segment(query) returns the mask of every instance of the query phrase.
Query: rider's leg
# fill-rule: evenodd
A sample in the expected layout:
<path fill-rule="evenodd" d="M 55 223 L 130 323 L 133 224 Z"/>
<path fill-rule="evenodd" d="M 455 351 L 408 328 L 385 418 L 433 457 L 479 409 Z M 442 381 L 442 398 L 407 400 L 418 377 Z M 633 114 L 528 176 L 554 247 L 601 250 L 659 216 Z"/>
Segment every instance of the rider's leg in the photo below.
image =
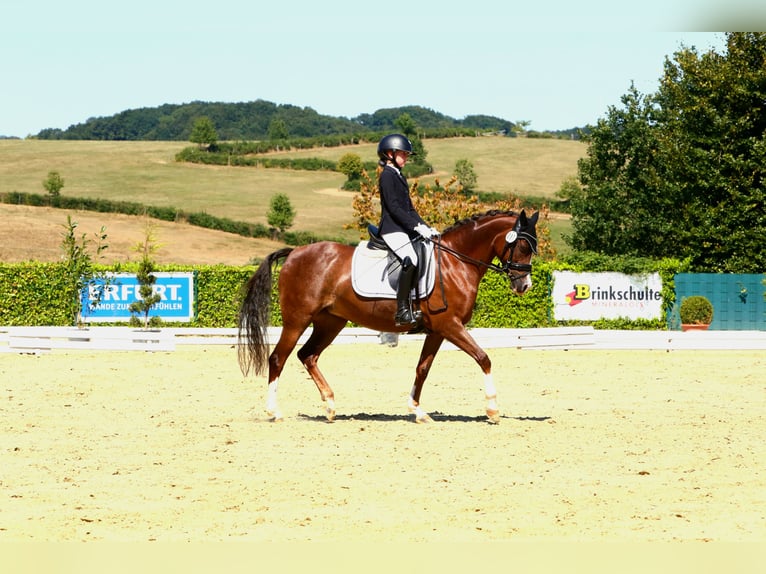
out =
<path fill-rule="evenodd" d="M 410 294 L 417 277 L 417 268 L 412 262 L 409 257 L 405 257 L 402 263 L 397 292 L 397 310 L 395 316 L 395 321 L 396 325 L 413 325 L 417 323 L 417 319 L 412 310 Z"/>
<path fill-rule="evenodd" d="M 417 267 L 418 259 L 414 248 L 408 235 L 402 232 L 394 232 L 382 236 L 385 242 L 402 263 L 397 292 L 397 310 L 394 318 L 397 325 L 415 325 L 419 319 L 419 312 L 416 316 L 411 310 L 410 293 L 417 280 Z"/>

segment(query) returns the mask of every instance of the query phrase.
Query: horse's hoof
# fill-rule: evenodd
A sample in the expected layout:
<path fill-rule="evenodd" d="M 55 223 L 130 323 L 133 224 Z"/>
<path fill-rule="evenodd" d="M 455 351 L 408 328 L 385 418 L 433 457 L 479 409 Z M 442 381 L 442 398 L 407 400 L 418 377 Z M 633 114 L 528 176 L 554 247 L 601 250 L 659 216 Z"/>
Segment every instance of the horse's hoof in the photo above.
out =
<path fill-rule="evenodd" d="M 329 398 L 324 400 L 324 408 L 326 416 L 328 422 L 334 422 L 336 414 L 334 398 Z"/>
<path fill-rule="evenodd" d="M 491 424 L 498 424 L 500 421 L 500 415 L 499 411 L 492 411 L 488 410 L 487 413 L 488 422 Z"/>
<path fill-rule="evenodd" d="M 415 422 L 419 424 L 427 424 L 432 423 L 434 422 L 432 418 L 427 414 L 424 414 L 420 416 L 416 416 Z"/>
<path fill-rule="evenodd" d="M 282 414 L 278 412 L 274 412 L 269 410 L 266 410 L 266 412 L 267 416 L 271 422 L 283 422 L 284 418 Z"/>

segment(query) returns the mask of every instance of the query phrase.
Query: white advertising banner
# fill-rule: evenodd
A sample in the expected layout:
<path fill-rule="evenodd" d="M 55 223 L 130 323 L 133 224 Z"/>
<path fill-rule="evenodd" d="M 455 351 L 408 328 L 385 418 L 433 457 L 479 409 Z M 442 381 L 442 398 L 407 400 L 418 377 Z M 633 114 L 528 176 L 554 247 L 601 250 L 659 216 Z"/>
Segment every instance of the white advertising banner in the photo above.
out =
<path fill-rule="evenodd" d="M 633 319 L 662 319 L 662 282 L 658 272 L 639 276 L 611 272 L 595 273 L 584 273 L 568 271 L 553 271 L 553 299 L 555 320 L 589 320 L 626 318 Z"/>

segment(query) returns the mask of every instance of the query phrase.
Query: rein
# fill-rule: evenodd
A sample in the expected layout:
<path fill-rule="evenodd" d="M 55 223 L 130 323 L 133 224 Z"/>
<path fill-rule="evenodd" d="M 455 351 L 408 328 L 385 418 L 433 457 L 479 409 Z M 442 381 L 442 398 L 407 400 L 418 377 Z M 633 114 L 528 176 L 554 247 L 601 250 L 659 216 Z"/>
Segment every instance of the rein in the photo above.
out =
<path fill-rule="evenodd" d="M 498 265 L 473 258 L 447 246 L 437 239 L 432 238 L 427 240 L 433 243 L 437 247 L 436 259 L 443 307 L 439 309 L 430 309 L 431 312 L 445 311 L 448 307 L 445 293 L 443 276 L 441 270 L 441 259 L 442 251 L 449 253 L 461 261 L 471 263 L 507 275 L 511 281 L 522 278 L 531 273 L 533 265 L 512 262 L 512 257 L 519 238 L 524 239 L 536 255 L 537 251 L 537 239 L 527 232 L 518 232 L 514 230 L 506 236 L 506 243 L 502 255 L 509 251 L 508 259 L 502 265 Z M 512 271 L 518 271 L 522 273 L 514 276 Z"/>

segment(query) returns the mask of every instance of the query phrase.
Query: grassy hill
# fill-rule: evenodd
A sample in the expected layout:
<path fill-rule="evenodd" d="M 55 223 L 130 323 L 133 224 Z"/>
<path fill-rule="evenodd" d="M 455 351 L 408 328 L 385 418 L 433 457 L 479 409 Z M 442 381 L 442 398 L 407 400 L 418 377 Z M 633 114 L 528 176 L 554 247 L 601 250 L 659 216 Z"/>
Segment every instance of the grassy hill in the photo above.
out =
<path fill-rule="evenodd" d="M 355 239 L 356 233 L 342 228 L 352 220 L 351 192 L 339 191 L 345 177 L 338 173 L 207 166 L 176 163 L 173 157 L 187 142 L 140 142 L 37 140 L 0 140 L 0 192 L 16 191 L 45 194 L 42 183 L 50 170 L 58 171 L 65 180 L 61 195 L 133 201 L 150 205 L 178 207 L 187 211 L 201 211 L 231 219 L 265 224 L 270 198 L 277 193 L 287 193 L 297 213 L 293 230 L 312 232 L 322 236 Z M 521 195 L 552 197 L 564 179 L 576 174 L 577 160 L 585 154 L 586 145 L 579 141 L 493 137 L 425 140 L 424 144 L 436 173 L 421 180 L 425 182 L 439 176 L 444 181 L 448 180 L 458 158 L 471 161 L 478 177 L 478 190 Z M 296 157 L 324 157 L 336 160 L 349 151 L 369 161 L 375 160 L 375 145 L 366 145 L 279 153 Z M 108 215 L 102 218 L 109 232 Z"/>

